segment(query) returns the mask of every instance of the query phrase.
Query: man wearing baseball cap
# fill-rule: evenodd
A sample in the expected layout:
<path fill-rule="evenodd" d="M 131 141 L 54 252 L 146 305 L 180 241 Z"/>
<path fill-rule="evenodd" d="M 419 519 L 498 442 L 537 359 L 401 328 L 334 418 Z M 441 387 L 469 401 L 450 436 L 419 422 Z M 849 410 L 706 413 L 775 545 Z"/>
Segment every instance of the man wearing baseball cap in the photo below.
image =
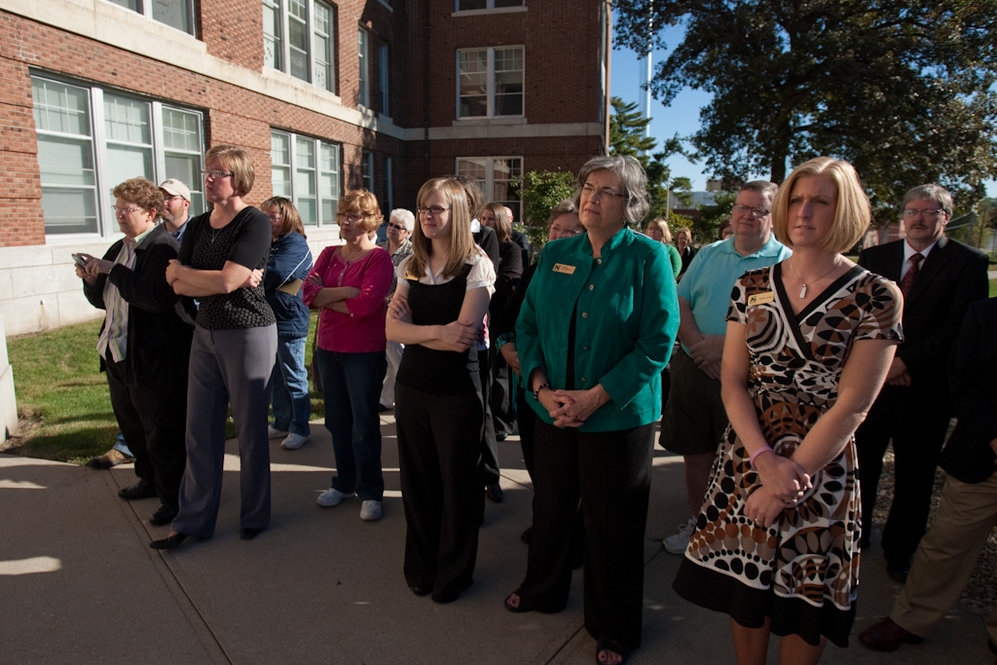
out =
<path fill-rule="evenodd" d="M 191 202 L 191 196 L 189 188 L 178 179 L 171 178 L 162 182 L 159 187 L 163 194 L 165 210 L 163 214 L 163 220 L 166 228 L 177 241 L 181 241 L 186 225 L 190 218 L 188 212 Z"/>

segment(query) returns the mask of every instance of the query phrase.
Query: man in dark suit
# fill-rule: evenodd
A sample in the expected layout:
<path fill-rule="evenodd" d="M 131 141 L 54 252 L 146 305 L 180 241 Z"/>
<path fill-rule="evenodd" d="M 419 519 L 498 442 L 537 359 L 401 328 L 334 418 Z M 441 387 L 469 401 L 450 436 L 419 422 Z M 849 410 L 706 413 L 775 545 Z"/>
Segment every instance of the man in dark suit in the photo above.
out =
<path fill-rule="evenodd" d="M 919 643 L 955 603 L 974 570 L 976 562 L 997 520 L 997 383 L 992 379 L 997 373 L 997 297 L 971 304 L 953 349 L 949 379 L 954 411 L 959 421 L 941 456 L 940 465 L 948 473 L 939 508 L 931 527 L 919 546 L 906 583 L 898 596 L 889 617 L 883 618 L 860 635 L 860 641 L 869 648 L 880 651 L 893 651 L 903 643 Z M 995 608 L 987 623 L 991 649 L 997 650 L 997 613 Z"/>
<path fill-rule="evenodd" d="M 904 339 L 897 351 L 885 385 L 856 435 L 862 498 L 862 545 L 868 545 L 883 456 L 892 438 L 895 463 L 895 487 L 893 501 L 881 539 L 889 575 L 901 583 L 906 577 L 910 561 L 925 530 L 938 457 L 949 423 L 951 412 L 947 386 L 947 363 L 951 348 L 969 304 L 988 296 L 987 259 L 983 253 L 943 236 L 952 214 L 953 202 L 950 193 L 934 183 L 913 188 L 904 197 L 902 207 L 905 239 L 866 249 L 859 256 L 859 265 L 899 283 L 905 299 L 902 323 Z"/>

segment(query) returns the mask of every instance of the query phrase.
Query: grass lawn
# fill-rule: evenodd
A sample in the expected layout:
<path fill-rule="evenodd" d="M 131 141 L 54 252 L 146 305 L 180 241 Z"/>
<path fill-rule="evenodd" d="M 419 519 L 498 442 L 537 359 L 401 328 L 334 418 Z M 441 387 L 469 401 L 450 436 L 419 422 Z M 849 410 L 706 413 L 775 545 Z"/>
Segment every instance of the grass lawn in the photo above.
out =
<path fill-rule="evenodd" d="M 7 339 L 8 353 L 13 372 L 19 417 L 19 428 L 16 436 L 0 446 L 5 452 L 68 462 L 83 463 L 92 456 L 102 454 L 110 447 L 118 430 L 110 402 L 105 375 L 99 371 L 96 343 L 101 320 L 89 322 Z M 312 391 L 312 418 L 320 418 L 325 413 L 322 395 Z M 314 339 L 315 313 L 312 314 L 309 340 Z M 310 344 L 306 351 L 306 364 L 312 360 Z M 229 436 L 234 431 L 229 418 Z"/>

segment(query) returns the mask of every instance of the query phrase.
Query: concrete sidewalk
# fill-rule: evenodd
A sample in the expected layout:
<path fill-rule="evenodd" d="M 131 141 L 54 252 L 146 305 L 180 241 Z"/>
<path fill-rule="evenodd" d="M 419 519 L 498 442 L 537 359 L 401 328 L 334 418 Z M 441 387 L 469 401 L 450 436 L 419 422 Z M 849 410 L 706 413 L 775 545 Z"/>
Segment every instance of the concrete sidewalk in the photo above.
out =
<path fill-rule="evenodd" d="M 313 499 L 329 485 L 333 456 L 329 436 L 320 423 L 312 423 L 313 442 L 298 451 L 284 451 L 272 442 L 273 518 L 271 528 L 251 542 L 238 539 L 238 460 L 230 440 L 220 517 L 214 539 L 162 554 L 148 548 L 148 542 L 169 532 L 146 522 L 157 501 L 124 502 L 115 495 L 118 488 L 135 482 L 131 465 L 108 471 L 0 454 L 0 663 L 13 665 L 74 663 L 295 664 L 371 665 L 533 663 L 592 664 L 596 645 L 583 628 L 580 573 L 576 575 L 568 608 L 558 615 L 509 613 L 501 603 L 524 575 L 527 550 L 518 537 L 529 521 L 531 493 L 516 439 L 500 444 L 506 500 L 499 506 L 488 502 L 473 587 L 452 605 L 438 605 L 410 593 L 401 574 L 404 533 L 393 419 L 384 418 L 385 518 L 373 524 L 359 520 L 359 500 L 350 500 L 333 509 L 318 509 Z M 670 590 L 680 557 L 664 553 L 659 542 L 686 516 L 680 459 L 656 448 L 646 549 L 644 646 L 627 662 L 635 664 L 734 663 L 727 618 L 689 605 Z M 850 649 L 827 647 L 822 663 L 878 664 L 991 663 L 982 620 L 958 605 L 923 645 L 902 647 L 896 654 L 877 654 L 859 645 L 856 634 L 890 609 L 898 586 L 888 579 L 877 547 L 865 558 L 857 619 Z M 777 662 L 774 642 L 769 662 Z"/>

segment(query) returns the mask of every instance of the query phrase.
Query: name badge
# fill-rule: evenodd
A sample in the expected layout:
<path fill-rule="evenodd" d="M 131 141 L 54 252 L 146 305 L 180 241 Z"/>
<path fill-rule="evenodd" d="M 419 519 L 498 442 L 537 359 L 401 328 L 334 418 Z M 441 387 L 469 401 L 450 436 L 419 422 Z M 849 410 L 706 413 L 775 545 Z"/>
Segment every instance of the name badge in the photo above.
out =
<path fill-rule="evenodd" d="M 575 271 L 577 267 L 569 265 L 564 264 L 556 263 L 553 268 L 554 272 L 566 274 L 571 276 Z"/>
<path fill-rule="evenodd" d="M 412 273 L 408 271 L 407 270 L 403 278 L 405 280 L 413 280 L 418 281 L 419 277 Z"/>
<path fill-rule="evenodd" d="M 774 292 L 770 291 L 768 292 L 758 293 L 748 297 L 748 305 L 750 306 L 768 303 L 774 301 Z"/>

